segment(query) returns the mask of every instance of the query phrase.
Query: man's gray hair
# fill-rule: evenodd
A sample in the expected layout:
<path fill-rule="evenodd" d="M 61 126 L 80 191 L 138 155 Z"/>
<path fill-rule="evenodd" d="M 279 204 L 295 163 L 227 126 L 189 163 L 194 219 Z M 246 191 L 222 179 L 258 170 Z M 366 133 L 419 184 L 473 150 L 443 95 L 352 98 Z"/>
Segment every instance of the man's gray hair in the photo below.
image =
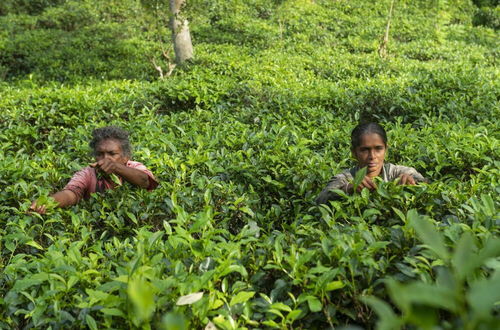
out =
<path fill-rule="evenodd" d="M 90 148 L 95 156 L 97 146 L 103 141 L 109 139 L 118 141 L 120 144 L 123 152 L 126 156 L 130 157 L 132 152 L 132 148 L 129 139 L 129 133 L 119 127 L 115 126 L 109 126 L 96 129 L 92 132 L 92 139 L 89 143 Z"/>

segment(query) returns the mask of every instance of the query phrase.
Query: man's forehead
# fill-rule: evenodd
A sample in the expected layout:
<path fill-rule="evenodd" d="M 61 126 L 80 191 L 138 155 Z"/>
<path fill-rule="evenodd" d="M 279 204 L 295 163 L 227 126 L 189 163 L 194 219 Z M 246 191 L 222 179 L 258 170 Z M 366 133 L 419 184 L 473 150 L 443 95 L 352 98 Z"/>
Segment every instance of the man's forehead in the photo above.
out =
<path fill-rule="evenodd" d="M 118 141 L 111 139 L 101 141 L 96 147 L 96 150 L 101 151 L 122 151 L 121 145 Z"/>

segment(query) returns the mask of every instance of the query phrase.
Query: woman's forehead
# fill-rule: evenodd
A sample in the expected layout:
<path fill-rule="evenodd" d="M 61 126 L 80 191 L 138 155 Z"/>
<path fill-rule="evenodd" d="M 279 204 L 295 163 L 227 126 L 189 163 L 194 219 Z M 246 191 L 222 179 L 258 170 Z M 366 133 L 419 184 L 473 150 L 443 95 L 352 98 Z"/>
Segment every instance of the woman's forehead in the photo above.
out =
<path fill-rule="evenodd" d="M 360 136 L 360 146 L 365 145 L 385 145 L 383 138 L 378 134 L 376 133 L 367 133 Z"/>

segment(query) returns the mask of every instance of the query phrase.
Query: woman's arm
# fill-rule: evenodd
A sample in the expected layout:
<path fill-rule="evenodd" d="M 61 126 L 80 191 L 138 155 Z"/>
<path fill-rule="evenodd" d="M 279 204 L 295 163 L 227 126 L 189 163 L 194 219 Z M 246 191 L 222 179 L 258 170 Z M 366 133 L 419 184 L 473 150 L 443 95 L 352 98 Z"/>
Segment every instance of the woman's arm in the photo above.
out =
<path fill-rule="evenodd" d="M 339 195 L 330 190 L 338 189 L 343 191 L 348 194 L 354 194 L 354 187 L 352 183 L 352 176 L 350 171 L 346 171 L 333 177 L 316 199 L 316 204 L 324 204 L 331 200 L 338 199 Z M 365 176 L 357 187 L 356 191 L 361 192 L 365 188 L 371 190 L 375 190 L 377 187 L 375 183 L 369 176 Z"/>
<path fill-rule="evenodd" d="M 402 185 L 415 185 L 421 182 L 428 182 L 415 168 L 411 167 L 404 166 L 398 165 L 392 165 L 394 169 L 390 169 L 393 171 L 393 179 L 391 180 L 399 179 L 398 183 Z"/>
<path fill-rule="evenodd" d="M 328 201 L 336 199 L 339 196 L 331 190 L 338 189 L 348 193 L 348 183 L 349 185 L 348 179 L 344 173 L 342 173 L 335 176 L 328 182 L 326 186 L 321 192 L 316 199 L 316 204 L 326 204 Z"/>

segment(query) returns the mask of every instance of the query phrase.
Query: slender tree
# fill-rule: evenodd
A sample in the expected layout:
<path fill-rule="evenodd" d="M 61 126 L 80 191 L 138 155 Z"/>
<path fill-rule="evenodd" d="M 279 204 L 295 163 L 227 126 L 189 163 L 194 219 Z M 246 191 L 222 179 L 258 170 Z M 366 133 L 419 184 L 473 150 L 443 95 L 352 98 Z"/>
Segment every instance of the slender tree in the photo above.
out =
<path fill-rule="evenodd" d="M 170 17 L 170 26 L 172 33 L 175 55 L 177 64 L 181 64 L 186 61 L 193 58 L 193 48 L 189 29 L 188 20 L 182 16 L 181 9 L 185 4 L 187 0 L 169 0 L 171 16 Z"/>
<path fill-rule="evenodd" d="M 388 49 L 387 51 L 389 40 L 389 35 L 392 18 L 395 0 L 391 0 L 390 7 L 388 15 L 385 33 L 383 37 L 382 41 L 380 44 L 378 52 L 380 57 L 385 58 L 388 54 Z"/>

